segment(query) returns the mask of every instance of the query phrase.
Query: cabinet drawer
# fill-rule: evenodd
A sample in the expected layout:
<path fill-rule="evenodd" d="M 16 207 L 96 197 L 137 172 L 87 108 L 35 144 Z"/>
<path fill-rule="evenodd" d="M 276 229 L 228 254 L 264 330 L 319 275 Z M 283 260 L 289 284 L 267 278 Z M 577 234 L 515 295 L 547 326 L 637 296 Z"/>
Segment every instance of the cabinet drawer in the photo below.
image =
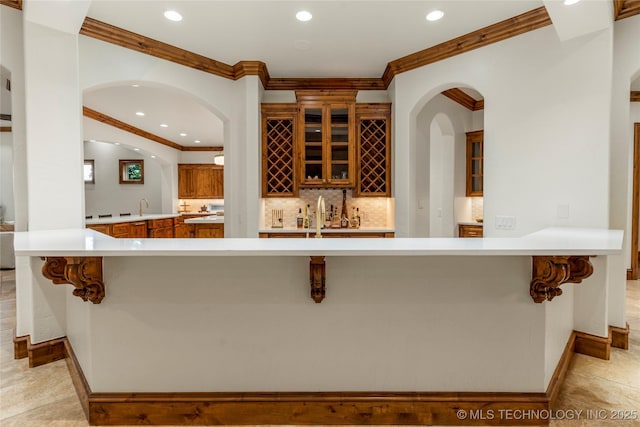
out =
<path fill-rule="evenodd" d="M 129 231 L 130 227 L 129 223 L 118 223 L 112 225 L 112 233 L 113 237 L 122 238 L 130 237 L 129 236 Z"/>
<path fill-rule="evenodd" d="M 459 227 L 459 237 L 483 237 L 483 228 L 482 226 L 472 225 L 464 225 L 460 224 Z"/>
<path fill-rule="evenodd" d="M 150 220 L 148 222 L 148 228 L 151 229 L 173 227 L 173 218 L 168 218 L 164 219 L 160 219 Z"/>

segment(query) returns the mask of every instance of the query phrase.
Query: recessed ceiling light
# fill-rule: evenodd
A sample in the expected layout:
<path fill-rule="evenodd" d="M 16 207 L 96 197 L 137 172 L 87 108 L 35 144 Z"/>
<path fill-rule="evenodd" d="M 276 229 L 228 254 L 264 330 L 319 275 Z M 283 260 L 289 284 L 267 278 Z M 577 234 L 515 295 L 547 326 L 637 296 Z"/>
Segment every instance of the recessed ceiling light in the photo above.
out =
<path fill-rule="evenodd" d="M 165 18 L 169 20 L 177 22 L 182 20 L 183 18 L 181 14 L 176 11 L 172 10 L 168 10 L 164 12 L 164 14 Z"/>
<path fill-rule="evenodd" d="M 567 6 L 575 4 L 579 2 L 581 0 L 564 0 L 564 5 L 568 5 Z"/>
<path fill-rule="evenodd" d="M 304 22 L 308 21 L 312 19 L 312 14 L 309 12 L 305 10 L 303 10 L 296 13 L 296 19 L 298 19 L 300 21 Z"/>
<path fill-rule="evenodd" d="M 133 85 L 131 86 L 136 88 L 140 86 L 139 84 L 131 84 Z"/>
<path fill-rule="evenodd" d="M 202 142 L 199 140 L 195 140 L 194 143 L 198 143 L 197 144 Z"/>
<path fill-rule="evenodd" d="M 89 142 L 96 142 L 96 140 L 94 139 L 90 139 Z"/>
<path fill-rule="evenodd" d="M 159 127 L 167 128 L 168 126 L 169 125 L 163 123 L 159 125 L 161 126 Z"/>
<path fill-rule="evenodd" d="M 119 142 L 117 142 L 113 144 L 117 145 L 121 145 L 120 144 Z"/>
<path fill-rule="evenodd" d="M 179 135 L 184 137 L 187 136 L 187 133 L 182 132 L 182 133 L 179 134 Z"/>
<path fill-rule="evenodd" d="M 140 111 L 139 111 L 135 113 L 137 116 L 145 116 L 145 113 Z"/>
<path fill-rule="evenodd" d="M 426 19 L 429 21 L 436 21 L 440 19 L 444 16 L 444 12 L 440 10 L 433 10 L 426 15 Z"/>
<path fill-rule="evenodd" d="M 134 148 L 134 151 L 140 151 L 140 149 L 138 148 Z"/>
<path fill-rule="evenodd" d="M 151 155 L 151 158 L 156 158 L 156 156 L 155 155 Z"/>

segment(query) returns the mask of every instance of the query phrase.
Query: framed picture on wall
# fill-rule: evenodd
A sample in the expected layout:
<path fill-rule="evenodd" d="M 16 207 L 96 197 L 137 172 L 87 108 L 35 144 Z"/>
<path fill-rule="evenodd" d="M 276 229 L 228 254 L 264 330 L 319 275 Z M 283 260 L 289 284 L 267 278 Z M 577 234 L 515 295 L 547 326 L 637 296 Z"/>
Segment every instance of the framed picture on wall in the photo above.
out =
<path fill-rule="evenodd" d="M 91 184 L 95 184 L 95 160 L 91 159 L 86 159 L 88 160 L 84 160 L 84 168 L 83 172 L 84 178 L 84 183 Z"/>
<path fill-rule="evenodd" d="M 120 159 L 119 162 L 119 184 L 144 184 L 144 160 L 139 159 L 135 160 L 124 160 Z"/>

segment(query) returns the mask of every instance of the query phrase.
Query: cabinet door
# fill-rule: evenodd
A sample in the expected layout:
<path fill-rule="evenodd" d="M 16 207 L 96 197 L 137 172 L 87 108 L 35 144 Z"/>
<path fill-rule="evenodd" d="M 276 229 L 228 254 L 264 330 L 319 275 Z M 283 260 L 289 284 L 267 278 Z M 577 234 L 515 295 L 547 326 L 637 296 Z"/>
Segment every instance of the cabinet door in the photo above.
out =
<path fill-rule="evenodd" d="M 86 228 L 89 228 L 96 231 L 107 235 L 111 235 L 112 234 L 111 230 L 111 226 L 107 224 L 93 224 L 91 225 L 87 225 Z"/>
<path fill-rule="evenodd" d="M 325 109 L 322 104 L 301 106 L 301 115 L 303 126 L 303 130 L 301 140 L 302 144 L 301 155 L 302 162 L 301 179 L 302 184 L 309 185 L 322 186 L 325 182 L 326 177 L 325 152 L 325 138 L 326 128 Z"/>
<path fill-rule="evenodd" d="M 297 104 L 262 104 L 261 108 L 262 116 L 262 197 L 298 197 L 298 192 L 296 150 L 296 128 L 298 109 Z"/>
<path fill-rule="evenodd" d="M 211 225 L 207 224 L 195 224 L 195 238 L 224 238 L 224 224 L 215 224 Z"/>
<path fill-rule="evenodd" d="M 224 167 L 215 168 L 210 170 L 209 172 L 211 184 L 211 198 L 220 199 L 224 198 Z"/>
<path fill-rule="evenodd" d="M 466 134 L 467 138 L 466 155 L 467 159 L 466 172 L 466 196 L 471 197 L 479 197 L 483 196 L 483 130 L 470 132 Z"/>
<path fill-rule="evenodd" d="M 354 152 L 355 139 L 353 131 L 354 109 L 354 104 L 329 104 L 326 108 L 326 117 L 328 121 L 328 129 L 326 145 L 327 169 L 327 182 L 341 186 L 352 186 L 354 181 L 354 176 L 355 170 L 354 163 Z"/>
<path fill-rule="evenodd" d="M 140 221 L 136 222 L 130 223 L 129 228 L 129 237 L 134 238 L 146 238 L 147 236 L 147 225 L 146 221 Z"/>
<path fill-rule="evenodd" d="M 377 103 L 375 104 L 357 104 L 356 108 L 357 126 L 357 150 L 356 189 L 355 193 L 356 197 L 368 196 L 381 197 L 391 197 L 391 147 L 390 126 L 391 104 L 387 103 Z"/>
<path fill-rule="evenodd" d="M 191 165 L 179 164 L 178 167 L 178 197 L 183 199 L 186 198 L 194 198 L 195 194 L 195 184 L 194 169 Z"/>

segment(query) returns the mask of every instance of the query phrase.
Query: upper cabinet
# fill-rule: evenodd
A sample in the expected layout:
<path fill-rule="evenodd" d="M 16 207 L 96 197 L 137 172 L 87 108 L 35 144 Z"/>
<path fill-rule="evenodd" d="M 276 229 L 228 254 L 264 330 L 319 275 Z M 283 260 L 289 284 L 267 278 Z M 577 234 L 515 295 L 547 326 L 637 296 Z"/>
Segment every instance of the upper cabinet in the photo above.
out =
<path fill-rule="evenodd" d="M 483 195 L 483 130 L 480 130 L 466 133 L 466 197 L 482 197 Z"/>
<path fill-rule="evenodd" d="M 355 103 L 356 91 L 296 91 L 299 109 L 299 120 L 298 143 L 300 163 L 299 167 L 300 187 L 353 187 L 355 183 Z"/>
<path fill-rule="evenodd" d="M 296 138 L 298 109 L 297 104 L 269 104 L 265 103 L 261 105 L 262 121 L 262 197 L 298 197 L 298 183 L 295 158 L 297 152 L 295 144 Z"/>
<path fill-rule="evenodd" d="M 391 137 L 391 103 L 370 103 L 368 104 L 356 104 L 357 152 L 357 158 L 356 185 L 354 195 L 358 196 L 391 197 Z"/>
<path fill-rule="evenodd" d="M 209 164 L 178 164 L 178 198 L 185 199 L 220 199 L 224 198 L 224 166 Z"/>

